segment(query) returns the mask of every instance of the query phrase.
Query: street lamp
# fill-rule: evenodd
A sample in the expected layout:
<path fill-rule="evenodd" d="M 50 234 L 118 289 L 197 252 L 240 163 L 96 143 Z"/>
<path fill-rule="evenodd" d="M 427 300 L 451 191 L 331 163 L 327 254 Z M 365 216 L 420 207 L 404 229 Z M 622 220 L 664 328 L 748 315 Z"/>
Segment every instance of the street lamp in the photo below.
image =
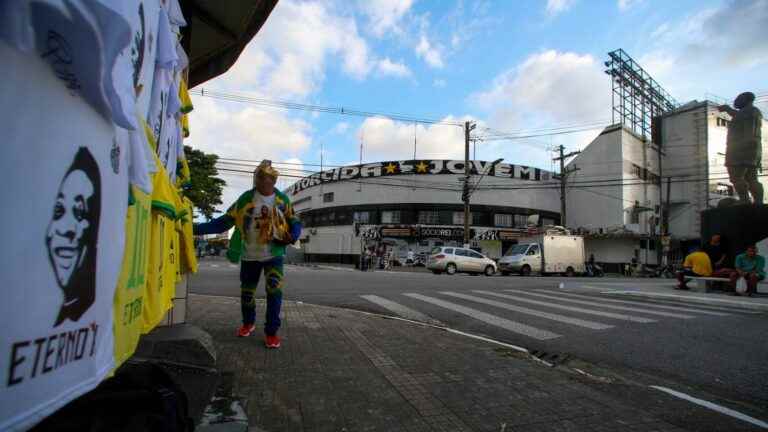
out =
<path fill-rule="evenodd" d="M 486 174 L 498 164 L 503 161 L 503 158 L 499 158 L 492 162 L 484 171 L 480 178 L 471 190 L 469 188 L 469 176 L 465 176 L 462 198 L 464 202 L 464 247 L 469 247 L 470 228 L 470 221 L 471 217 L 470 210 L 470 197 L 475 191 Z"/>

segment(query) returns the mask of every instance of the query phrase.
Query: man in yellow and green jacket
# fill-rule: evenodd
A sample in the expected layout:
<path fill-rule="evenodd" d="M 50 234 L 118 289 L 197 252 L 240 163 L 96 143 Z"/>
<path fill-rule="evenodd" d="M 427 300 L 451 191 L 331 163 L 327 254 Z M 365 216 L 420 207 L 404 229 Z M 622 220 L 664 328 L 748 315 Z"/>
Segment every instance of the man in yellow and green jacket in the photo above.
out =
<path fill-rule="evenodd" d="M 266 279 L 267 306 L 265 326 L 265 343 L 268 348 L 278 348 L 281 340 L 277 334 L 280 324 L 280 311 L 282 299 L 282 284 L 284 275 L 283 262 L 286 246 L 296 241 L 301 233 L 301 223 L 295 215 L 289 198 L 274 187 L 279 174 L 271 165 L 270 161 L 264 159 L 255 172 L 254 188 L 243 193 L 224 215 L 209 222 L 195 225 L 194 235 L 222 233 L 235 226 L 226 256 L 234 263 L 240 263 L 242 325 L 238 331 L 238 336 L 243 337 L 251 335 L 255 329 L 255 292 L 262 271 Z"/>

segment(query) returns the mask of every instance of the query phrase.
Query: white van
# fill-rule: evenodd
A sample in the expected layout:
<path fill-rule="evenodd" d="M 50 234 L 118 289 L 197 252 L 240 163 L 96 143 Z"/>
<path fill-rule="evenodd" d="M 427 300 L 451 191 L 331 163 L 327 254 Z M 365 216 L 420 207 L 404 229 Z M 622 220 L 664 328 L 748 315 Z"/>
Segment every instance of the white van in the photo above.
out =
<path fill-rule="evenodd" d="M 534 273 L 547 274 L 562 274 L 566 276 L 573 276 L 585 273 L 585 258 L 584 241 L 582 236 L 548 233 L 522 239 L 519 243 L 508 250 L 506 255 L 499 260 L 498 267 L 503 276 L 514 272 L 524 276 Z"/>

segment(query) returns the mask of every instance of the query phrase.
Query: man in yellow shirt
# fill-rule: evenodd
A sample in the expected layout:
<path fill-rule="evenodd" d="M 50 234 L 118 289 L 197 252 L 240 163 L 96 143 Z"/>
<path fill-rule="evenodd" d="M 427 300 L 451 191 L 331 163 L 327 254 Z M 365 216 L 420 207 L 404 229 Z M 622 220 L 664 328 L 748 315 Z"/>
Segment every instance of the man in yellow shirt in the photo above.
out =
<path fill-rule="evenodd" d="M 712 265 L 709 256 L 699 248 L 694 248 L 684 261 L 682 271 L 677 272 L 677 278 L 679 283 L 677 289 L 682 290 L 686 290 L 689 288 L 685 284 L 690 280 L 685 278 L 687 276 L 700 277 L 708 277 L 712 275 Z"/>

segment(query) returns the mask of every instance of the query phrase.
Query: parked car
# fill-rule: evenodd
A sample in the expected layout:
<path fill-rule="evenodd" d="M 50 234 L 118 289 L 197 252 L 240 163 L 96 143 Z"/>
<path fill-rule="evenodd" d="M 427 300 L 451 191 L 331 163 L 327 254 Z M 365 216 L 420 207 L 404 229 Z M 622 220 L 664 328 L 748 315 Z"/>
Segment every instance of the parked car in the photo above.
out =
<path fill-rule="evenodd" d="M 455 247 L 436 247 L 432 252 L 427 264 L 427 268 L 436 274 L 440 274 L 444 272 L 450 275 L 460 272 L 472 274 L 484 274 L 489 277 L 496 273 L 497 267 L 495 261 L 477 252 L 470 249 Z"/>

